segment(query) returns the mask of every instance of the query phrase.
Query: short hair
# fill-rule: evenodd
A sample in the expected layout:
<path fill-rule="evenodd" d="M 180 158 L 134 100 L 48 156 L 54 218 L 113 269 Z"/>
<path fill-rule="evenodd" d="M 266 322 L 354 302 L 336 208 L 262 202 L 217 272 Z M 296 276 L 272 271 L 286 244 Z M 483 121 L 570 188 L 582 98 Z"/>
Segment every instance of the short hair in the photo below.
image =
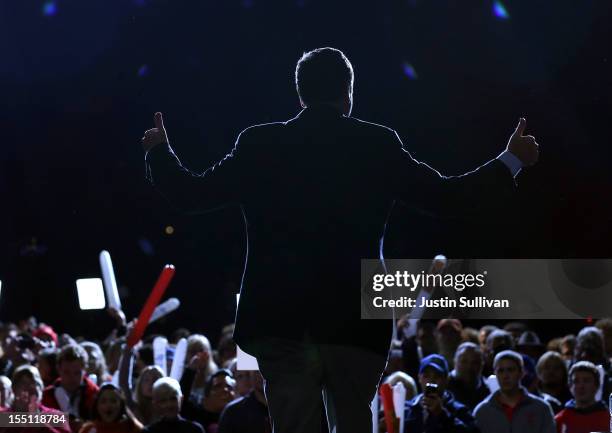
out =
<path fill-rule="evenodd" d="M 477 353 L 482 356 L 482 351 L 479 345 L 476 344 L 472 342 L 464 342 L 458 346 L 455 352 L 454 359 L 456 364 L 456 360 L 465 352 L 469 350 L 469 351 L 473 351 Z"/>
<path fill-rule="evenodd" d="M 612 318 L 608 317 L 604 318 L 600 318 L 595 324 L 595 327 L 599 329 L 605 333 L 607 331 L 612 331 Z"/>
<path fill-rule="evenodd" d="M 509 360 L 513 361 L 518 365 L 520 370 L 524 370 L 524 362 L 522 356 L 518 353 L 512 350 L 505 350 L 500 352 L 496 355 L 494 359 L 493 366 L 494 370 L 496 369 L 499 363 L 503 360 Z"/>
<path fill-rule="evenodd" d="M 592 374 L 595 381 L 597 387 L 600 383 L 600 376 L 599 371 L 596 365 L 591 362 L 587 361 L 579 361 L 572 365 L 569 371 L 568 378 L 568 382 L 570 386 L 573 381 L 573 377 L 576 372 L 587 372 Z"/>
<path fill-rule="evenodd" d="M 162 390 L 167 390 L 172 392 L 176 395 L 180 397 L 183 395 L 179 382 L 175 379 L 170 377 L 163 377 L 156 380 L 153 385 L 153 393 L 158 392 Z"/>
<path fill-rule="evenodd" d="M 561 365 L 565 375 L 567 375 L 567 367 L 562 357 L 558 352 L 554 351 L 546 351 L 538 360 L 536 366 L 536 370 L 538 377 L 540 377 L 543 369 L 544 365 L 552 361 L 556 362 Z"/>
<path fill-rule="evenodd" d="M 577 336 L 576 341 L 576 348 L 581 347 L 587 346 L 593 348 L 597 350 L 603 354 L 604 346 L 604 342 L 603 333 L 600 329 L 593 326 L 589 326 L 582 329 Z"/>
<path fill-rule="evenodd" d="M 514 340 L 512 336 L 508 331 L 500 329 L 496 329 L 491 332 L 488 336 L 486 340 L 486 344 L 487 348 L 492 348 L 493 341 L 496 339 L 504 340 L 504 347 L 510 349 L 514 348 Z"/>
<path fill-rule="evenodd" d="M 295 73 L 296 88 L 301 101 L 306 105 L 319 102 L 335 102 L 344 96 L 353 84 L 354 78 L 353 66 L 343 52 L 334 48 L 324 47 L 305 52 L 297 62 Z"/>
<path fill-rule="evenodd" d="M 12 376 L 12 387 L 14 391 L 15 389 L 24 377 L 27 377 L 31 380 L 35 382 L 37 389 L 38 399 L 41 400 L 44 386 L 39 370 L 35 367 L 29 364 L 25 364 L 20 366 L 16 368 Z"/>
<path fill-rule="evenodd" d="M 64 362 L 80 361 L 85 369 L 86 365 L 87 367 L 89 357 L 85 349 L 81 346 L 77 344 L 68 344 L 61 349 L 57 358 L 57 365 L 60 366 Z"/>
<path fill-rule="evenodd" d="M 217 377 L 222 376 L 226 376 L 233 380 L 234 380 L 234 378 L 233 374 L 230 370 L 223 368 L 222 368 L 210 375 L 205 384 L 204 389 L 204 395 L 205 397 L 209 395 L 211 391 L 214 379 Z"/>

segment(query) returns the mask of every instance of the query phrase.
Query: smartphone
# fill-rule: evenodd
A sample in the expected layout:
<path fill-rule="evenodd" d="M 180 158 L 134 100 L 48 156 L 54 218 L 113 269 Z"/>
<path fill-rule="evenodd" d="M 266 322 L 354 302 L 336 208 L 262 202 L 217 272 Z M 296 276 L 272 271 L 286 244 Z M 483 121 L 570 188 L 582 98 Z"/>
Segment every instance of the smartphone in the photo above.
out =
<path fill-rule="evenodd" d="M 439 388 L 437 384 L 433 383 L 427 383 L 425 387 L 424 393 L 425 395 L 434 394 L 438 394 L 439 392 Z"/>

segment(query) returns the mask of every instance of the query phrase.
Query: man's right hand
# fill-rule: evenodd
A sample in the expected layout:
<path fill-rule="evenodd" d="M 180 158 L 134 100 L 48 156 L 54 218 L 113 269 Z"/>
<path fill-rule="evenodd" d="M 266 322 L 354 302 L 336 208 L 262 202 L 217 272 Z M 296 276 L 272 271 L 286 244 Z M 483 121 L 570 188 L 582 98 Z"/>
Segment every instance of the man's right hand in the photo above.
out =
<path fill-rule="evenodd" d="M 154 120 L 155 128 L 147 130 L 141 140 L 142 145 L 145 152 L 147 152 L 157 145 L 163 143 L 168 143 L 168 139 L 166 131 L 163 122 L 162 112 L 156 112 L 154 116 Z"/>
<path fill-rule="evenodd" d="M 523 136 L 526 124 L 526 118 L 520 118 L 519 123 L 510 138 L 507 145 L 507 150 L 520 159 L 524 166 L 530 166 L 535 164 L 539 157 L 539 146 L 534 136 L 529 135 Z"/>

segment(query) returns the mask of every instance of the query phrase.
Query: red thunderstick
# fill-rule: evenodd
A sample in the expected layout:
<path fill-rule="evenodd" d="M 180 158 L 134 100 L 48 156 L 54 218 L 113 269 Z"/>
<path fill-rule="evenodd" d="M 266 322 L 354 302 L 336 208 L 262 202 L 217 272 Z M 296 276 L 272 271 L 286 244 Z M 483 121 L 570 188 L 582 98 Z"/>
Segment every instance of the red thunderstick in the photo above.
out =
<path fill-rule="evenodd" d="M 154 310 L 160 301 L 175 273 L 175 267 L 169 263 L 163 269 L 148 298 L 141 311 L 136 324 L 133 330 L 128 337 L 127 345 L 132 348 L 142 337 L 147 326 L 150 318 Z"/>

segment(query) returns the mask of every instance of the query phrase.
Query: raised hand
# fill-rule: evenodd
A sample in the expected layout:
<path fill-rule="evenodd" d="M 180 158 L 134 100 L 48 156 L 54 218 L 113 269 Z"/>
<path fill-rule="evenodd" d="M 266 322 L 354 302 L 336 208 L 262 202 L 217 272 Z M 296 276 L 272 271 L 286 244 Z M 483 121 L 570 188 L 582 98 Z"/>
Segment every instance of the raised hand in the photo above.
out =
<path fill-rule="evenodd" d="M 534 136 L 529 135 L 525 136 L 523 135 L 526 124 L 526 118 L 520 118 L 519 123 L 510 138 L 507 145 L 507 150 L 520 159 L 524 166 L 529 166 L 533 165 L 538 161 L 539 155 L 539 146 Z"/>
<path fill-rule="evenodd" d="M 151 149 L 155 146 L 162 143 L 168 143 L 168 139 L 166 131 L 163 122 L 162 112 L 156 112 L 154 116 L 154 120 L 155 128 L 147 130 L 141 140 L 142 145 L 145 152 L 149 151 Z"/>

